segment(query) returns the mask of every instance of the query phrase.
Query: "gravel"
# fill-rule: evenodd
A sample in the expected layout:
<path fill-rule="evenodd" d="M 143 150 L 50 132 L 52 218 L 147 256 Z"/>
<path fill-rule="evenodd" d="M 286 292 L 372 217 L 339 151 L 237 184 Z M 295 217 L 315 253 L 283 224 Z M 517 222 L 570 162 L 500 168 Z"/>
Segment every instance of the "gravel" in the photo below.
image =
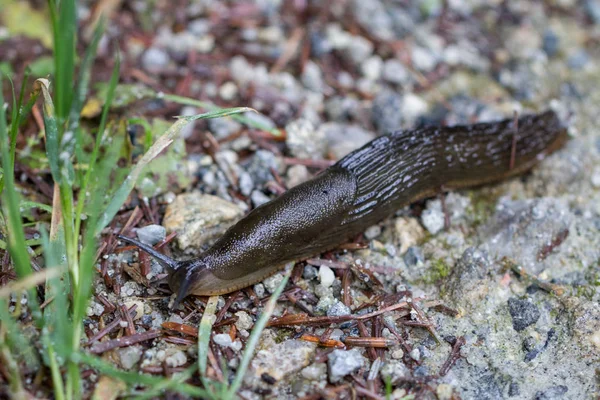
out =
<path fill-rule="evenodd" d="M 540 312 L 536 305 L 526 300 L 520 299 L 512 298 L 508 300 L 508 307 L 513 323 L 513 328 L 518 332 L 522 331 L 531 325 L 536 323 L 540 317 Z"/>
<path fill-rule="evenodd" d="M 341 350 L 337 349 L 328 355 L 328 373 L 330 382 L 335 383 L 341 381 L 345 376 L 353 373 L 365 365 L 365 360 L 359 349 L 354 348 L 350 350 Z"/>
<path fill-rule="evenodd" d="M 139 240 L 143 243 L 151 245 L 154 245 L 164 240 L 166 236 L 166 230 L 163 226 L 157 225 L 148 225 L 144 227 L 137 229 L 136 233 Z"/>

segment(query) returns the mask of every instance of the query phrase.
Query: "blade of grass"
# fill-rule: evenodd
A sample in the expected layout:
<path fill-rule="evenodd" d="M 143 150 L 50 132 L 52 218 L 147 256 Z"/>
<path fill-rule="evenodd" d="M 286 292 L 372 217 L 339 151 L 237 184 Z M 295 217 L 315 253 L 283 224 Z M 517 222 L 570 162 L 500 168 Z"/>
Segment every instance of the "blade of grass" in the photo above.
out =
<path fill-rule="evenodd" d="M 75 218 L 76 223 L 75 232 L 80 232 L 81 221 L 81 217 L 86 199 L 86 195 L 91 175 L 95 168 L 102 140 L 106 127 L 108 112 L 114 98 L 115 89 L 118 83 L 120 67 L 120 57 L 118 52 L 117 52 L 113 69 L 105 102 L 102 113 L 101 120 L 96 136 L 96 141 L 88 162 L 88 168 L 81 184 Z"/>
<path fill-rule="evenodd" d="M 112 197 L 112 199 L 102 214 L 94 231 L 95 235 L 99 235 L 104 227 L 110 222 L 124 203 L 135 185 L 139 176 L 146 165 L 172 143 L 176 135 L 192 120 L 214 118 L 224 115 L 231 115 L 236 113 L 249 111 L 249 109 L 245 107 L 221 110 L 179 119 L 160 137 L 157 140 L 133 168 L 122 184 Z"/>
<path fill-rule="evenodd" d="M 75 71 L 75 52 L 77 20 L 76 13 L 75 0 L 62 0 L 58 2 L 50 0 L 50 8 L 56 13 L 53 22 L 54 44 L 55 78 L 56 113 L 61 125 L 67 118 L 71 106 L 73 95 L 72 84 Z"/>
<path fill-rule="evenodd" d="M 35 86 L 36 90 L 41 90 L 44 103 L 43 110 L 44 110 L 43 115 L 45 130 L 46 142 L 45 148 L 52 176 L 55 182 L 60 183 L 59 164 L 59 133 L 57 121 L 55 117 L 55 111 L 53 102 L 49 90 L 50 82 L 46 79 L 41 79 L 35 80 Z"/>
<path fill-rule="evenodd" d="M 245 374 L 252 358 L 260 337 L 267 323 L 274 311 L 275 305 L 285 286 L 292 272 L 294 263 L 289 263 L 286 267 L 286 271 L 281 282 L 269 299 L 261 315 L 256 323 L 248 340 L 241 360 L 236 372 L 234 379 L 225 398 L 230 399 L 235 399 L 237 392 L 241 386 Z"/>
<path fill-rule="evenodd" d="M 8 241 L 7 246 L 15 267 L 16 272 L 18 277 L 23 278 L 31 274 L 32 272 L 29 255 L 25 242 L 25 237 L 22 225 L 21 216 L 19 206 L 19 198 L 15 188 L 14 174 L 7 171 L 13 171 L 13 167 L 9 153 L 8 144 L 8 136 L 5 111 L 4 107 L 0 106 L 0 152 L 3 169 L 6 172 L 4 176 L 5 186 L 2 193 L 2 199 L 3 213 L 6 217 L 7 228 L 8 232 Z M 41 321 L 41 315 L 35 291 L 31 289 L 28 291 L 29 297 L 29 304 L 32 314 L 37 321 Z M 4 97 L 0 89 L 0 105 L 4 104 Z M 0 74 L 0 87 L 2 87 L 2 77 Z"/>
<path fill-rule="evenodd" d="M 37 208 L 44 211 L 51 213 L 52 211 L 52 207 L 48 205 L 37 202 L 31 201 L 21 201 L 20 205 L 20 209 L 23 211 L 32 208 Z"/>
<path fill-rule="evenodd" d="M 52 267 L 54 268 L 46 268 L 38 272 L 36 272 L 23 278 L 0 287 L 0 300 L 7 299 L 9 298 L 11 293 L 17 293 L 34 288 L 44 283 L 46 280 L 58 277 L 62 273 L 61 268 Z"/>
<path fill-rule="evenodd" d="M 157 93 L 157 97 L 163 100 L 185 105 L 190 105 L 206 109 L 210 111 L 216 111 L 221 110 L 221 108 L 209 102 L 202 101 L 181 96 L 169 94 Z M 272 128 L 258 121 L 249 118 L 243 115 L 234 115 L 232 118 L 250 127 L 271 133 L 273 136 L 278 137 L 283 136 L 280 130 Z"/>
<path fill-rule="evenodd" d="M 131 386 L 142 385 L 152 388 L 161 385 L 163 390 L 167 389 L 175 391 L 195 397 L 206 398 L 210 398 L 207 392 L 200 388 L 185 383 L 185 380 L 192 376 L 196 369 L 195 364 L 183 372 L 182 379 L 177 379 L 173 377 L 172 380 L 139 373 L 129 372 L 120 370 L 102 359 L 85 353 L 80 352 L 72 356 L 73 362 L 79 364 L 85 364 L 99 371 L 99 372 L 121 380 Z M 159 393 L 154 395 L 159 397 Z"/>
<path fill-rule="evenodd" d="M 216 308 L 218 300 L 218 296 L 211 296 L 208 300 L 202 317 L 199 325 L 198 342 L 198 364 L 200 373 L 203 377 L 206 373 L 208 353 L 209 346 L 212 328 L 212 326 L 216 318 L 215 316 Z"/>

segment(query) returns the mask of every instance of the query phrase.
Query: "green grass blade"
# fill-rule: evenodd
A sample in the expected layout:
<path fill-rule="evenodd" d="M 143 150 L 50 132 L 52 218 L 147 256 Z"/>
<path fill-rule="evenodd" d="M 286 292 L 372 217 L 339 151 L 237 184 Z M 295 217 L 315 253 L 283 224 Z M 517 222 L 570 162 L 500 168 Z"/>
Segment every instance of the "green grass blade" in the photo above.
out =
<path fill-rule="evenodd" d="M 113 196 L 105 210 L 101 215 L 95 230 L 95 235 L 99 235 L 101 231 L 112 219 L 126 200 L 137 181 L 145 166 L 153 159 L 172 143 L 174 139 L 180 132 L 190 121 L 198 119 L 216 118 L 220 115 L 228 115 L 248 111 L 245 107 L 220 110 L 217 112 L 212 112 L 178 119 L 150 148 L 133 168 L 125 180 Z"/>
<path fill-rule="evenodd" d="M 5 187 L 2 193 L 2 200 L 8 231 L 10 234 L 8 238 L 8 245 L 10 253 L 15 265 L 15 269 L 18 277 L 24 277 L 28 275 L 32 272 L 28 253 L 26 252 L 25 238 L 20 217 L 19 200 L 15 187 L 13 168 L 8 146 L 9 141 L 6 121 L 5 108 L 0 105 L 0 153 L 4 172 Z M 0 104 L 3 105 L 4 101 L 2 91 L 0 91 Z M 0 88 L 2 84 L 2 80 L 0 75 Z"/>
<path fill-rule="evenodd" d="M 221 109 L 211 111 L 207 113 L 189 116 L 179 116 L 175 118 L 187 120 L 189 122 L 201 119 L 219 118 L 250 111 L 257 112 L 253 109 L 248 107 L 239 107 L 235 108 Z"/>
<path fill-rule="evenodd" d="M 41 91 L 44 103 L 43 110 L 44 110 L 43 115 L 46 139 L 46 153 L 49 163 L 52 176 L 55 182 L 59 183 L 61 182 L 59 164 L 59 130 L 56 118 L 54 104 L 49 91 L 50 82 L 45 79 L 37 79 L 35 83 L 36 89 Z"/>
<path fill-rule="evenodd" d="M 115 64 L 113 68 L 106 98 L 101 117 L 101 121 L 96 136 L 95 144 L 88 162 L 88 168 L 82 182 L 79 195 L 75 220 L 76 220 L 76 232 L 80 232 L 81 218 L 85 202 L 85 198 L 92 173 L 95 170 L 103 136 L 106 128 L 108 112 L 114 98 L 115 90 L 119 80 L 120 62 L 120 57 L 118 51 L 115 58 Z"/>
<path fill-rule="evenodd" d="M 23 211 L 32 208 L 37 208 L 44 211 L 51 213 L 52 211 L 52 207 L 48 205 L 37 202 L 31 201 L 21 201 L 20 209 Z"/>
<path fill-rule="evenodd" d="M 232 399 L 236 398 L 236 394 L 241 386 L 243 379 L 252 358 L 261 335 L 269 319 L 273 313 L 277 301 L 287 283 L 293 269 L 293 263 L 286 265 L 287 269 L 283 279 L 275 291 L 269 299 L 261 315 L 257 321 L 247 342 L 242 358 L 238 367 L 233 381 L 225 398 Z"/>
<path fill-rule="evenodd" d="M 75 51 L 77 22 L 75 0 L 62 0 L 57 3 L 53 1 L 50 2 L 50 8 L 55 7 L 56 17 L 53 22 L 54 42 L 55 80 L 56 110 L 56 114 L 61 123 L 65 121 L 68 116 L 72 101 L 73 95 L 72 84 L 75 73 Z"/>
<path fill-rule="evenodd" d="M 203 376 L 206 374 L 208 353 L 211 334 L 213 324 L 216 318 L 215 316 L 216 308 L 218 300 L 218 296 L 211 296 L 208 300 L 199 326 L 198 343 L 198 362 L 200 374 Z"/>
<path fill-rule="evenodd" d="M 81 364 L 85 364 L 97 370 L 101 373 L 121 380 L 131 386 L 142 385 L 152 388 L 158 388 L 162 391 L 167 390 L 171 390 L 194 397 L 205 398 L 211 398 L 208 392 L 202 389 L 184 382 L 192 376 L 196 369 L 195 365 L 181 373 L 178 378 L 173 377 L 169 379 L 120 370 L 109 363 L 97 357 L 81 352 L 72 356 L 73 363 Z M 154 396 L 160 397 L 161 393 L 154 392 Z"/>
<path fill-rule="evenodd" d="M 212 111 L 222 110 L 221 108 L 209 102 L 194 99 L 182 96 L 161 93 L 156 96 L 163 100 L 185 105 L 189 105 L 206 109 Z M 280 130 L 271 128 L 271 127 L 249 118 L 243 115 L 233 115 L 232 118 L 252 128 L 259 129 L 270 133 L 277 138 L 283 136 Z"/>

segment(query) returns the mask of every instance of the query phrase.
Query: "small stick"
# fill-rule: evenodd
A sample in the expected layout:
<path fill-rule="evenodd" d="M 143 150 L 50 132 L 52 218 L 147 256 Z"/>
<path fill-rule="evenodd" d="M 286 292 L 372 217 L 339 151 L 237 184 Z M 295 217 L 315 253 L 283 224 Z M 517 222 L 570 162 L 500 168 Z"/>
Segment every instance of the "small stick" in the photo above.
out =
<path fill-rule="evenodd" d="M 465 338 L 461 336 L 454 341 L 452 349 L 450 354 L 440 369 L 439 376 L 445 376 L 458 359 L 461 357 L 460 352 L 462 346 L 466 343 Z"/>
<path fill-rule="evenodd" d="M 141 333 L 116 339 L 109 340 L 105 342 L 99 343 L 91 348 L 89 352 L 96 354 L 100 354 L 113 349 L 121 347 L 126 347 L 141 342 L 154 339 L 160 336 L 161 332 L 157 330 L 152 330 L 145 332 Z"/>

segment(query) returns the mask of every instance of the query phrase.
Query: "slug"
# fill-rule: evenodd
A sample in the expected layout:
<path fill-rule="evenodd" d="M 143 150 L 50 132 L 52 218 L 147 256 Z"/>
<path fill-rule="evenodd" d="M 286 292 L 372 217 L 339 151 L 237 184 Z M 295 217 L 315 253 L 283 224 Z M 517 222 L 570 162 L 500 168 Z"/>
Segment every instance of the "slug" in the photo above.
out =
<path fill-rule="evenodd" d="M 229 293 L 261 281 L 280 269 L 288 262 L 299 261 L 332 249 L 393 213 L 397 209 L 421 199 L 436 195 L 442 189 L 454 189 L 494 182 L 527 171 L 545 156 L 563 145 L 568 137 L 567 130 L 553 111 L 495 122 L 451 127 L 428 127 L 400 131 L 377 138 L 349 154 L 314 178 L 287 191 L 277 198 L 256 208 L 232 227 L 210 248 L 197 259 L 177 261 L 158 252 L 150 246 L 120 235 L 123 241 L 137 246 L 157 259 L 169 272 L 169 285 L 177 295 L 176 304 L 189 294 L 205 296 Z"/>

